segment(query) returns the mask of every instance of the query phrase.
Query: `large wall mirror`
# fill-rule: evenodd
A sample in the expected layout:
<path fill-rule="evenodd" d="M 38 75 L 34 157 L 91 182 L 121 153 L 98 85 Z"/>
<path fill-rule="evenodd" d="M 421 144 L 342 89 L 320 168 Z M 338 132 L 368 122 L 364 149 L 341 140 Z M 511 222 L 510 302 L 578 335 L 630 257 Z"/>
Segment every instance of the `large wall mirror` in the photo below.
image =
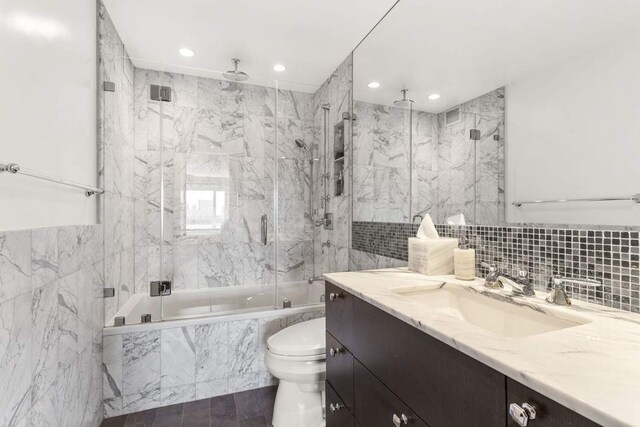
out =
<path fill-rule="evenodd" d="M 640 2 L 633 0 L 609 2 L 579 0 L 519 2 L 501 0 L 432 2 L 420 0 L 401 0 L 354 52 L 354 72 L 353 221 L 410 222 L 415 214 L 429 213 L 436 223 L 446 223 L 447 218 L 462 213 L 468 224 L 490 225 L 517 224 L 625 226 L 632 229 L 640 226 L 640 108 Z"/>

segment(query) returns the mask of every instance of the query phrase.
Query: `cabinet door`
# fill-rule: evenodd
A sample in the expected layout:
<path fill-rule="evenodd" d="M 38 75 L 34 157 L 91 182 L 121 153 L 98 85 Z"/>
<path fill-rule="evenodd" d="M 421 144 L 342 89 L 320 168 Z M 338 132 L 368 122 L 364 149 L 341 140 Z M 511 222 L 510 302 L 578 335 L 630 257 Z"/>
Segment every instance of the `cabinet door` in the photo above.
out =
<path fill-rule="evenodd" d="M 597 426 L 597 424 L 577 413 L 509 378 L 507 380 L 507 401 L 508 411 L 512 404 L 522 407 L 524 403 L 531 405 L 535 411 L 535 419 L 528 420 L 528 426 L 533 427 L 558 427 Z M 509 415 L 507 425 L 511 427 L 520 425 Z"/>
<path fill-rule="evenodd" d="M 355 358 L 365 366 L 428 424 L 435 427 L 446 426 L 506 426 L 506 407 L 505 376 L 483 364 L 406 323 L 357 298 L 354 302 L 354 330 L 358 331 L 350 348 Z"/>
<path fill-rule="evenodd" d="M 355 360 L 354 366 L 355 400 L 355 413 L 358 423 L 363 426 L 372 427 L 380 426 L 387 427 L 397 425 L 401 426 L 426 427 L 428 426 L 421 420 L 399 399 L 383 384 L 370 373 L 366 368 Z"/>
<path fill-rule="evenodd" d="M 353 320 L 353 303 L 354 297 L 347 292 L 327 281 L 326 280 L 325 285 L 326 317 L 326 329 L 345 346 L 349 348 L 352 342 Z"/>
<path fill-rule="evenodd" d="M 353 400 L 354 393 L 353 386 L 353 357 L 347 349 L 328 332 L 326 335 L 326 368 L 327 380 L 332 386 L 350 411 L 354 409 Z"/>
<path fill-rule="evenodd" d="M 354 427 L 354 420 L 351 414 L 344 404 L 344 403 L 328 382 L 326 385 L 326 417 L 327 427 Z"/>

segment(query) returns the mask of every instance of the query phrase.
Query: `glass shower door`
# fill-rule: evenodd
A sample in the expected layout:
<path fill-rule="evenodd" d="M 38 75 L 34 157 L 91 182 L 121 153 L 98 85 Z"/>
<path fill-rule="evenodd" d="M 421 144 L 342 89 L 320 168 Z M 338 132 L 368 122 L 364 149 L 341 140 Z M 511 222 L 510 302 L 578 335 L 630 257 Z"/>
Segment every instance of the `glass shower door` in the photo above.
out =
<path fill-rule="evenodd" d="M 162 73 L 163 85 L 171 89 L 171 100 L 162 103 L 163 117 L 160 129 L 164 142 L 162 157 L 162 209 L 164 238 L 161 247 L 161 277 L 171 280 L 171 295 L 162 296 L 162 319 L 172 319 L 222 314 L 273 307 L 275 290 L 273 155 L 275 135 L 275 91 L 267 86 L 270 82 L 251 77 L 251 84 L 229 81 L 220 72 L 205 72 L 173 67 Z"/>

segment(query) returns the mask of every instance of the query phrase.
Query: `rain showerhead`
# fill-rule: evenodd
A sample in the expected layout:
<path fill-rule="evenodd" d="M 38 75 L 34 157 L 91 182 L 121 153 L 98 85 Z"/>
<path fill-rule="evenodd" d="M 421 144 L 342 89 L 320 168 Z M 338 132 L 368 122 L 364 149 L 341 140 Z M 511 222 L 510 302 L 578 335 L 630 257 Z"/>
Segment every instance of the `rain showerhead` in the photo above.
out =
<path fill-rule="evenodd" d="M 249 75 L 243 72 L 238 70 L 238 66 L 241 60 L 235 58 L 231 60 L 234 64 L 234 70 L 226 71 L 228 72 L 223 73 L 224 78 L 231 81 L 240 82 L 249 79 Z"/>
<path fill-rule="evenodd" d="M 408 99 L 406 95 L 408 91 L 407 89 L 403 89 L 402 91 L 401 89 L 402 95 L 402 99 L 393 101 L 393 104 L 398 107 L 407 108 L 411 106 L 414 102 L 413 100 L 409 99 Z"/>
<path fill-rule="evenodd" d="M 310 151 L 310 149 L 306 143 L 301 139 L 295 139 L 295 144 L 300 148 L 305 150 Z"/>

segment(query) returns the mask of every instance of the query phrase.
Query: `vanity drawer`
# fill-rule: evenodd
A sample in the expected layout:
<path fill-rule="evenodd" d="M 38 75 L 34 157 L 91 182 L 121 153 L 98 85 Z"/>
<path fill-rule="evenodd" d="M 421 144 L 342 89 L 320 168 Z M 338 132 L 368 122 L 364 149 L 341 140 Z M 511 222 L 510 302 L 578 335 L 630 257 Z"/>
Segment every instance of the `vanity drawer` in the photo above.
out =
<path fill-rule="evenodd" d="M 391 391 L 363 366 L 358 361 L 354 361 L 354 381 L 356 390 L 355 399 L 355 415 L 358 422 L 361 426 L 374 427 L 378 426 L 385 427 L 397 425 L 419 427 L 427 427 L 427 425 L 419 418 L 397 397 Z"/>
<path fill-rule="evenodd" d="M 354 297 L 347 292 L 325 280 L 326 322 L 326 327 L 328 331 L 342 343 L 349 348 L 351 346 L 353 333 L 353 305 Z"/>
<path fill-rule="evenodd" d="M 348 409 L 335 391 L 327 381 L 326 386 L 326 419 L 327 427 L 353 427 L 355 424 L 352 416 Z"/>
<path fill-rule="evenodd" d="M 351 353 L 337 340 L 330 334 L 330 333 L 326 333 L 326 370 L 327 380 L 337 393 L 350 411 L 353 411 L 354 406 L 353 403 L 354 399 L 353 368 L 354 359 Z"/>
<path fill-rule="evenodd" d="M 505 408 L 506 395 L 504 375 L 362 300 L 357 298 L 354 303 L 354 330 L 358 331 L 350 348 L 355 358 L 361 363 L 428 424 L 435 427 L 446 426 L 505 426 L 507 414 Z M 364 425 L 360 418 L 356 415 L 357 420 Z M 360 410 L 356 404 L 356 414 Z M 356 385 L 356 394 L 360 389 Z"/>
<path fill-rule="evenodd" d="M 507 377 L 507 410 L 509 411 L 511 404 L 515 404 L 521 407 L 523 403 L 527 403 L 535 409 L 536 414 L 535 419 L 529 421 L 528 425 L 532 427 L 540 427 L 591 426 L 599 425 L 577 413 L 525 386 Z M 508 426 L 519 426 L 519 424 L 508 415 Z"/>

